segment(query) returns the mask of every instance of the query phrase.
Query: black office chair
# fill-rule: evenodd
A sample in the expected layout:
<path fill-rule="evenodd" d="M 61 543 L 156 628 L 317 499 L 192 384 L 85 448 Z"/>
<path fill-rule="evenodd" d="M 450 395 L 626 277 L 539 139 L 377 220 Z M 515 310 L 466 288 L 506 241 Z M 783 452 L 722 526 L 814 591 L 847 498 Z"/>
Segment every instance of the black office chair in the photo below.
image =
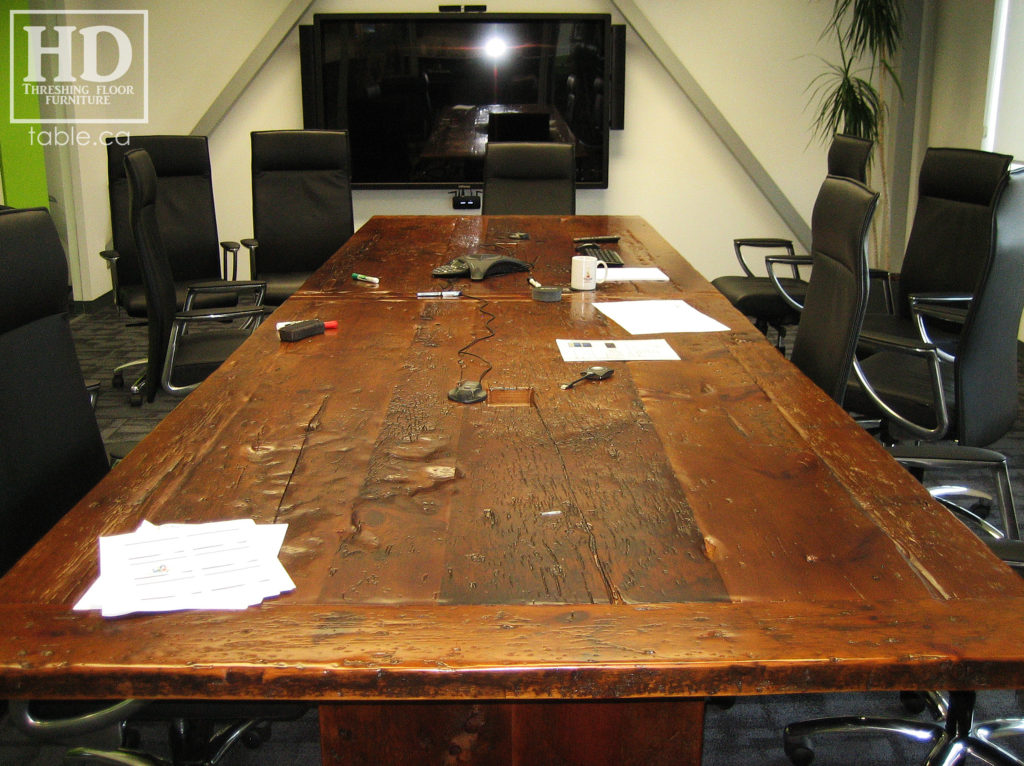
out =
<path fill-rule="evenodd" d="M 353 216 L 348 135 L 341 131 L 284 130 L 251 133 L 254 238 L 241 241 L 249 249 L 252 278 L 267 281 L 266 304 L 277 306 L 282 303 L 353 234 Z"/>
<path fill-rule="evenodd" d="M 207 139 L 203 136 L 154 135 L 106 140 L 108 185 L 113 248 L 100 253 L 110 265 L 115 303 L 131 318 L 146 318 L 146 297 L 140 262 L 129 220 L 129 193 L 123 158 L 128 151 L 141 148 L 149 153 L 158 177 L 158 219 L 166 252 L 174 279 L 178 307 L 183 307 L 187 284 L 191 282 L 227 279 L 229 257 L 236 276 L 239 242 L 218 240 L 211 172 Z M 235 304 L 236 297 L 233 293 L 203 295 L 195 307 L 200 308 Z"/>
<path fill-rule="evenodd" d="M 551 142 L 488 142 L 485 152 L 482 213 L 486 215 L 575 215 L 575 159 L 574 148 L 571 144 Z"/>
<path fill-rule="evenodd" d="M 861 325 L 867 306 L 869 285 L 867 255 L 867 236 L 879 195 L 860 183 L 848 178 L 829 176 L 824 182 L 816 199 L 812 214 L 812 268 L 791 361 L 835 401 L 843 403 Z"/>
<path fill-rule="evenodd" d="M 1020 539 L 1005 457 L 985 448 L 1008 432 L 1017 417 L 1017 332 L 1024 301 L 1024 172 L 1004 173 L 989 210 L 987 226 L 976 225 L 972 231 L 983 241 L 986 254 L 966 308 L 923 297 L 915 301 L 913 315 L 926 332 L 916 340 L 864 330 L 861 341 L 880 350 L 858 361 L 848 392 L 847 409 L 882 419 L 893 455 L 905 465 L 918 471 L 973 467 L 992 471 L 1003 526 L 1001 532 L 1013 539 Z M 954 356 L 928 340 L 933 319 L 957 327 Z M 962 515 L 971 515 L 940 489 L 936 498 Z"/>
<path fill-rule="evenodd" d="M 68 314 L 68 274 L 66 257 L 48 211 L 38 208 L 0 211 L 0 519 L 5 533 L 0 536 L 0 575 L 7 571 L 108 472 L 109 463 L 75 352 Z M 105 736 L 105 751 L 74 749 L 65 757 L 65 763 L 148 765 L 167 763 L 159 758 L 122 749 L 126 719 L 168 721 L 174 764 L 214 763 L 238 740 L 254 746 L 267 736 L 268 720 L 299 717 L 307 707 L 301 703 L 259 704 L 125 701 L 119 702 L 9 701 L 9 720 L 35 739 L 66 744 Z"/>
<path fill-rule="evenodd" d="M 147 305 L 148 353 L 145 376 L 132 386 L 132 396 L 140 401 L 144 391 L 147 400 L 152 402 L 159 386 L 172 395 L 181 396 L 192 390 L 227 358 L 249 335 L 264 317 L 262 302 L 266 284 L 258 281 L 193 283 L 189 285 L 182 311 L 177 310 L 173 277 L 163 244 L 158 212 L 158 184 L 155 170 L 147 150 L 137 149 L 125 154 L 124 159 L 129 188 L 129 215 L 142 269 Z M 252 302 L 246 305 L 210 310 L 192 309 L 195 295 L 225 292 L 229 290 L 252 296 Z M 242 321 L 245 326 L 225 325 L 226 320 Z"/>
<path fill-rule="evenodd" d="M 742 313 L 752 318 L 756 327 L 766 336 L 770 327 L 776 331 L 777 344 L 784 351 L 786 327 L 800 322 L 800 308 L 806 295 L 807 281 L 801 277 L 799 267 L 810 263 L 810 256 L 796 256 L 791 240 L 775 238 L 739 238 L 732 244 L 743 274 L 718 277 L 711 282 Z M 873 142 L 853 136 L 837 134 L 830 145 L 827 158 L 828 175 L 853 179 L 864 183 Z M 749 248 L 778 254 L 781 250 L 787 257 L 785 263 L 791 267 L 791 277 L 757 276 L 744 259 L 744 251 Z"/>
<path fill-rule="evenodd" d="M 918 185 L 918 199 L 912 226 L 899 274 L 873 269 L 872 280 L 883 287 L 887 312 L 868 312 L 864 324 L 864 332 L 918 339 L 925 325 L 918 326 L 912 306 L 920 300 L 941 301 L 950 306 L 964 308 L 972 295 L 988 260 L 993 236 L 993 214 L 1005 181 L 1011 160 L 1010 156 L 974 150 L 951 148 L 928 148 L 922 162 Z M 928 324 L 931 335 L 925 337 L 938 345 L 941 358 L 951 362 L 959 330 L 957 323 L 933 321 Z M 871 350 L 866 341 L 861 347 Z"/>
<path fill-rule="evenodd" d="M 109 463 L 75 351 L 69 325 L 68 267 L 58 234 L 46 209 L 34 209 L 0 211 L 0 456 L 0 517 L 4 531 L 0 538 L 0 574 L 5 572 L 109 470 Z"/>
<path fill-rule="evenodd" d="M 962 323 L 953 363 L 941 362 L 935 344 L 872 333 L 869 342 L 885 349 L 855 363 L 855 374 L 847 390 L 845 407 L 859 412 L 874 411 L 889 426 L 891 435 L 901 433 L 920 443 L 891 447 L 894 457 L 915 470 L 951 467 L 986 467 L 995 471 L 1001 488 L 1004 532 L 1009 538 L 1019 538 L 1004 456 L 977 446 L 990 443 L 1008 431 L 1017 414 L 1017 327 L 1024 305 L 1024 173 L 1005 174 L 992 207 L 991 233 L 980 233 L 991 244 L 967 311 L 918 308 L 919 313 Z M 794 764 L 809 764 L 813 759 L 812 735 L 861 729 L 888 731 L 933 744 L 927 764 L 959 764 L 967 752 L 991 763 L 1022 765 L 1022 761 L 990 742 L 994 737 L 1011 733 L 1020 725 L 1015 721 L 983 725 L 973 722 L 975 693 L 962 691 L 946 695 L 926 694 L 927 700 L 943 699 L 938 722 L 856 716 L 820 719 L 790 724 L 784 732 L 784 748 Z M 1024 546 L 1016 539 L 990 541 L 993 550 L 1019 569 L 1024 557 Z"/>

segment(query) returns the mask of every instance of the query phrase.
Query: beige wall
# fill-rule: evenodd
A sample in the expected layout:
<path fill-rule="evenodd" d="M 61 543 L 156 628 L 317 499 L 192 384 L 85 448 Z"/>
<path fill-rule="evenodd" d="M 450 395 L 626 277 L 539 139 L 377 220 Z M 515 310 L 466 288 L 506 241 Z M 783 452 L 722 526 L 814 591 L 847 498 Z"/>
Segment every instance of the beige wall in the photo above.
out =
<path fill-rule="evenodd" d="M 992 42 L 994 0 L 945 0 L 938 4 L 935 33 L 934 84 L 932 91 L 928 145 L 981 148 L 985 130 L 986 93 L 989 74 L 989 58 L 987 54 Z"/>

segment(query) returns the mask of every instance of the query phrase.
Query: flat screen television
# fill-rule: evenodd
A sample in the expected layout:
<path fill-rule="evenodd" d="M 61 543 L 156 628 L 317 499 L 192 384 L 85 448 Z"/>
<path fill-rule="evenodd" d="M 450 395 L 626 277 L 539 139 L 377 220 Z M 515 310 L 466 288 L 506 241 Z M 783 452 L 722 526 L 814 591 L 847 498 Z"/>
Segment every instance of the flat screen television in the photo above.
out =
<path fill-rule="evenodd" d="M 312 35 L 312 64 L 304 70 L 304 91 L 311 102 L 304 109 L 306 127 L 349 131 L 354 188 L 444 188 L 481 184 L 484 149 L 491 130 L 499 140 L 548 140 L 574 143 L 579 187 L 606 188 L 608 183 L 609 87 L 612 65 L 610 16 L 606 14 L 315 14 Z"/>

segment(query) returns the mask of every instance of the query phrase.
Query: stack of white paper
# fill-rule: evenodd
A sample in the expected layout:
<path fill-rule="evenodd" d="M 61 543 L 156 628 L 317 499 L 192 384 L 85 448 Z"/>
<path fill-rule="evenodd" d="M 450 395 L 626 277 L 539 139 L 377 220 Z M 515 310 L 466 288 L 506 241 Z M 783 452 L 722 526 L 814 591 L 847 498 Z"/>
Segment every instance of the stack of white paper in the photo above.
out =
<path fill-rule="evenodd" d="M 664 333 L 713 332 L 728 330 L 728 327 L 698 311 L 682 300 L 636 300 L 638 301 L 597 302 L 592 305 L 634 335 Z"/>
<path fill-rule="evenodd" d="M 634 281 L 669 281 L 669 277 L 659 269 L 654 267 L 624 267 L 611 268 L 606 269 L 605 282 Z"/>
<path fill-rule="evenodd" d="M 133 533 L 99 538 L 100 576 L 73 608 L 77 610 L 99 609 L 104 616 L 115 616 L 137 612 L 157 612 L 190 609 L 243 609 L 296 587 L 277 558 L 287 528 L 287 524 L 259 525 L 248 519 L 200 524 L 170 524 L 158 526 L 145 522 Z"/>

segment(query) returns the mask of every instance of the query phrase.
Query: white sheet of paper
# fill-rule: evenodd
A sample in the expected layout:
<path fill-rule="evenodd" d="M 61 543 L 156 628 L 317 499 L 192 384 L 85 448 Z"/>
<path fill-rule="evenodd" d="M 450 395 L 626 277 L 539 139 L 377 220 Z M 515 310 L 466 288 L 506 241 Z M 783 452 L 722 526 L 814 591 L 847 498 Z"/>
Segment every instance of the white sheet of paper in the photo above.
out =
<path fill-rule="evenodd" d="M 675 360 L 680 358 L 664 339 L 638 340 L 579 340 L 557 339 L 556 343 L 565 361 L 570 362 L 605 361 Z"/>
<path fill-rule="evenodd" d="M 606 282 L 635 281 L 669 281 L 669 276 L 656 267 L 615 267 L 607 269 Z"/>
<path fill-rule="evenodd" d="M 157 526 L 145 522 L 133 533 L 99 538 L 101 575 L 74 606 L 76 610 L 100 609 L 105 617 L 137 612 L 169 611 L 183 609 L 243 609 L 295 587 L 277 557 L 288 525 L 256 525 L 251 519 L 190 525 L 172 524 Z"/>
<path fill-rule="evenodd" d="M 637 301 L 595 302 L 594 306 L 633 335 L 664 333 L 685 333 L 726 331 L 728 327 L 698 311 L 682 300 L 641 300 Z"/>

